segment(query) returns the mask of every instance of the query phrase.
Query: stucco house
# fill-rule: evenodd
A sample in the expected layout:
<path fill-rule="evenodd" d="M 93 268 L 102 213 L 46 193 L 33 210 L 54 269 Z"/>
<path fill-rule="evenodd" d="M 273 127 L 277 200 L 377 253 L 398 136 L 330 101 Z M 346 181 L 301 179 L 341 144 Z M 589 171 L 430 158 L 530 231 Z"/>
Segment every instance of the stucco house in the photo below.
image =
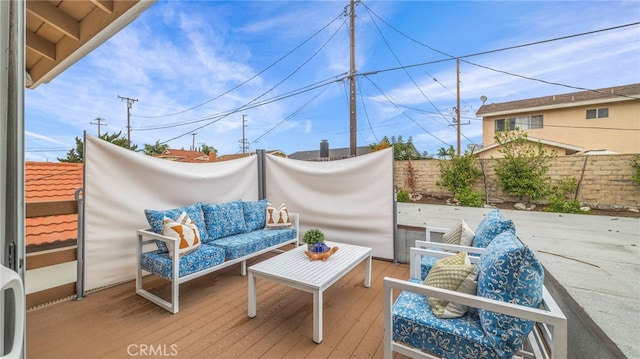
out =
<path fill-rule="evenodd" d="M 500 157 L 499 148 L 494 139 L 496 131 L 503 130 L 507 125 L 511 129 L 518 128 L 527 132 L 529 140 L 533 142 L 541 142 L 547 149 L 556 149 L 558 156 L 580 154 L 640 153 L 640 84 L 628 85 L 555 95 L 500 103 L 483 104 L 475 114 L 483 119 L 483 146 L 474 153 L 482 158 Z"/>

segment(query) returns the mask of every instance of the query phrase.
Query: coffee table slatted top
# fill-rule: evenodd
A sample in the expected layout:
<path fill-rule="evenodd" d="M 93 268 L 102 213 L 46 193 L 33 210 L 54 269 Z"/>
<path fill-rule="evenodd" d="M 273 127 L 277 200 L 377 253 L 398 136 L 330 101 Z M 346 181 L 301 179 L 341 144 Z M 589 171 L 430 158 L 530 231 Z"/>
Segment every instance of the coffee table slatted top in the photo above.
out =
<path fill-rule="evenodd" d="M 371 255 L 372 248 L 364 247 L 342 243 L 338 243 L 327 241 L 326 244 L 330 247 L 338 246 L 338 250 L 325 261 L 319 260 L 311 261 L 304 253 L 307 249 L 306 245 L 301 246 L 283 253 L 277 256 L 251 266 L 249 270 L 261 277 L 271 277 L 276 280 L 280 278 L 286 278 L 290 285 L 297 283 L 302 286 L 309 288 L 325 289 L 331 285 L 357 264 L 367 257 Z"/>

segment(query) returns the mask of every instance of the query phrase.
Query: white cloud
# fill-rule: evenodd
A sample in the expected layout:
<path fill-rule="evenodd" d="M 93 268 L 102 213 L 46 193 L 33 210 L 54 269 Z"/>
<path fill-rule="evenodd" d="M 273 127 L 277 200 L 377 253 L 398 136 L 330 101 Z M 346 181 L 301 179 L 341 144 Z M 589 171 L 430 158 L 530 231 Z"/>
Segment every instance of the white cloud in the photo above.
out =
<path fill-rule="evenodd" d="M 245 109 L 219 119 L 218 115 L 240 107 L 255 99 L 259 102 L 349 70 L 348 33 L 344 28 L 319 55 L 296 73 L 292 74 L 338 27 L 338 22 L 281 62 L 232 92 L 225 93 L 269 66 L 338 15 L 345 4 L 341 2 L 166 2 L 160 1 L 129 26 L 50 83 L 27 93 L 27 148 L 52 143 L 73 148 L 75 136 L 81 137 L 84 130 L 95 135 L 97 128 L 89 123 L 97 117 L 103 117 L 109 125 L 101 131 L 126 133 L 126 105 L 117 95 L 139 99 L 131 110 L 132 140 L 140 145 L 184 135 L 170 143 L 171 147 L 189 148 L 193 140 L 189 133 L 197 132 L 196 142 L 215 146 L 222 154 L 238 152 L 242 131 L 242 114 L 248 117 L 247 136 L 250 140 L 259 138 L 285 118 L 291 118 L 257 144 L 292 151 L 314 148 L 321 138 L 328 138 L 334 147 L 348 142 L 348 86 L 344 83 L 333 84 L 307 106 L 303 106 L 317 91 L 251 109 Z M 376 2 L 369 4 L 377 14 L 421 41 L 460 54 L 493 49 L 631 22 L 637 4 L 619 3 L 573 5 L 565 2 L 519 4 L 520 10 L 507 13 L 503 24 L 487 24 L 476 18 L 460 18 L 453 28 L 441 28 L 449 13 L 437 13 L 438 7 L 458 7 L 459 3 L 405 2 Z M 377 137 L 399 135 L 412 136 L 417 147 L 432 152 L 455 140 L 455 130 L 446 123 L 456 100 L 455 62 L 450 61 L 406 69 L 419 86 L 420 92 L 403 71 L 381 72 L 359 80 L 358 87 L 366 101 L 367 114 L 359 107 L 359 136 L 374 143 L 372 129 Z M 475 57 L 466 60 L 496 69 L 579 87 L 594 88 L 640 82 L 637 60 L 640 56 L 640 37 L 636 27 L 618 30 Z M 519 78 L 464 63 L 461 67 L 461 108 L 467 111 L 463 116 L 473 118 L 481 104 L 479 97 L 485 94 L 492 103 L 576 91 L 572 89 Z M 358 7 L 357 61 L 359 70 L 371 71 L 400 66 L 380 38 L 364 7 Z M 384 33 L 404 65 L 444 58 L 386 29 Z M 481 142 L 481 121 L 472 119 L 471 124 L 462 127 L 463 134 L 474 142 Z M 184 126 L 147 131 L 141 129 L 156 126 L 173 126 L 187 122 L 194 122 Z M 556 10 L 567 7 L 573 10 L 571 18 Z M 389 103 L 374 85 L 379 87 L 398 107 Z M 499 2 L 491 10 L 507 11 Z M 423 15 L 424 23 L 417 20 L 423 9 L 430 9 Z M 291 74 L 289 79 L 267 93 L 271 88 Z M 487 41 L 470 43 L 466 37 Z M 410 14 L 413 22 L 402 22 Z M 151 117 L 176 113 L 172 116 Z"/>
<path fill-rule="evenodd" d="M 61 145 L 65 143 L 49 136 L 44 135 L 36 133 L 29 131 L 25 131 L 25 135 L 27 138 L 31 138 L 40 141 L 57 144 Z"/>

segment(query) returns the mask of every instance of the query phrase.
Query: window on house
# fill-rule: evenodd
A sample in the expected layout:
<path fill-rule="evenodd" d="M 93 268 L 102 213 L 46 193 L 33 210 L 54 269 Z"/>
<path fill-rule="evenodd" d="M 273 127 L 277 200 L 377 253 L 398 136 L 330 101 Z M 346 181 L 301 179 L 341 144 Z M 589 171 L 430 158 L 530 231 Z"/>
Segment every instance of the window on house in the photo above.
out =
<path fill-rule="evenodd" d="M 543 115 L 534 115 L 532 116 L 528 116 L 514 117 L 506 119 L 501 119 L 495 120 L 495 130 L 500 131 L 505 130 L 508 122 L 509 130 L 514 130 L 518 128 L 522 130 L 538 129 L 543 128 Z"/>
<path fill-rule="evenodd" d="M 601 108 L 597 109 L 590 109 L 586 110 L 586 119 L 607 118 L 609 114 L 609 112 L 608 108 Z"/>

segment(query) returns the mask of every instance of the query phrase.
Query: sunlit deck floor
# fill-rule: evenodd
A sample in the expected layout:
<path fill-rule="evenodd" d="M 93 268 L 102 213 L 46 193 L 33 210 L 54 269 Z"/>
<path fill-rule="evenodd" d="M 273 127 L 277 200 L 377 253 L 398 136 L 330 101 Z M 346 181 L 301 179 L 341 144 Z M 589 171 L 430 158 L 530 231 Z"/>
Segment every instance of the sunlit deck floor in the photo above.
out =
<path fill-rule="evenodd" d="M 32 358 L 117 358 L 146 357 L 141 350 L 155 350 L 153 357 L 210 358 L 382 358 L 383 321 L 382 316 L 382 289 L 384 276 L 407 279 L 410 271 L 407 264 L 395 265 L 388 261 L 373 260 L 371 288 L 364 287 L 364 262 L 359 265 L 324 292 L 324 338 L 321 344 L 313 343 L 312 294 L 258 279 L 257 284 L 258 298 L 257 315 L 253 320 L 247 317 L 247 278 L 241 276 L 239 264 L 183 284 L 180 289 L 180 312 L 174 315 L 135 294 L 135 282 L 130 282 L 90 294 L 80 301 L 66 301 L 27 312 L 27 357 Z M 162 290 L 169 289 L 168 281 L 152 280 L 148 285 L 163 284 Z M 250 261 L 248 266 L 276 254 L 268 253 Z"/>

